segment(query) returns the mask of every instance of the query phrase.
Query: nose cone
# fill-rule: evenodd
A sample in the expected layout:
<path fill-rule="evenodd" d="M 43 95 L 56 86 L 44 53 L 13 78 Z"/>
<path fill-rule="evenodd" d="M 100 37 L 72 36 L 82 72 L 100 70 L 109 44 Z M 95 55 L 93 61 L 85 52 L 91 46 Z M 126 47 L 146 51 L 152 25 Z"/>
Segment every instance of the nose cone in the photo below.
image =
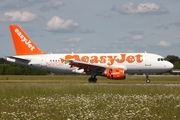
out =
<path fill-rule="evenodd" d="M 170 71 L 174 66 L 171 62 L 168 62 L 167 67 Z"/>

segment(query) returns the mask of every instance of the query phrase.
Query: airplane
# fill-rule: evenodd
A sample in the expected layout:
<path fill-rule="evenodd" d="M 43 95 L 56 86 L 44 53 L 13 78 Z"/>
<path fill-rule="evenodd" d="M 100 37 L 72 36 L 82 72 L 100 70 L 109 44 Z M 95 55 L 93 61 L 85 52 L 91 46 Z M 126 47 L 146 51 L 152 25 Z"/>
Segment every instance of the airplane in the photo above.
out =
<path fill-rule="evenodd" d="M 89 75 L 91 77 L 87 80 L 91 83 L 96 83 L 97 79 L 96 76 L 103 76 L 108 78 L 106 79 L 117 80 L 122 80 L 126 79 L 126 74 L 145 74 L 147 83 L 150 83 L 149 74 L 154 73 L 161 73 L 169 71 L 173 68 L 173 64 L 167 61 L 161 56 L 156 54 L 148 53 L 92 53 L 84 53 L 76 54 L 72 53 L 68 54 L 49 54 L 40 50 L 35 44 L 28 36 L 19 25 L 9 25 L 10 30 L 16 53 L 16 56 L 6 56 L 6 60 L 13 63 L 21 65 L 49 71 L 51 72 L 64 73 L 73 73 Z"/>

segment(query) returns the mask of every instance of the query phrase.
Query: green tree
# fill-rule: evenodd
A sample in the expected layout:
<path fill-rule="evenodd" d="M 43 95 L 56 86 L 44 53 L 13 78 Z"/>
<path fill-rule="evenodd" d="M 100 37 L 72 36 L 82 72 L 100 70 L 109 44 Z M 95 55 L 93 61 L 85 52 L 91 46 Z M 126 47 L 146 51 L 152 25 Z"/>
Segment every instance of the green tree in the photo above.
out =
<path fill-rule="evenodd" d="M 171 62 L 174 66 L 174 69 L 180 69 L 180 58 L 178 56 L 172 55 L 168 55 L 166 58 L 166 60 Z"/>
<path fill-rule="evenodd" d="M 50 73 L 46 71 L 33 68 L 31 68 L 23 66 L 18 65 L 8 62 L 5 60 L 1 58 L 0 59 L 0 75 L 45 75 L 50 74 Z"/>
<path fill-rule="evenodd" d="M 0 59 L 0 64 L 8 63 L 7 62 L 5 59 L 1 58 Z"/>
<path fill-rule="evenodd" d="M 177 56 L 172 55 L 168 55 L 165 59 L 173 64 L 178 61 L 180 61 L 179 57 Z"/>
<path fill-rule="evenodd" d="M 174 64 L 174 69 L 180 69 L 180 61 L 176 61 Z"/>

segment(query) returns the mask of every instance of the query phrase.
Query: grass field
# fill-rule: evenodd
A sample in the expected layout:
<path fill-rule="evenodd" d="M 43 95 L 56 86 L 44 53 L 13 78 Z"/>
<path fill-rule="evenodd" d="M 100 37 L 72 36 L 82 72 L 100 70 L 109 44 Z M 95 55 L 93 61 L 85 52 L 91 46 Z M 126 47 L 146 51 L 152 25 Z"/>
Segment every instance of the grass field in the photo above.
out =
<path fill-rule="evenodd" d="M 104 119 L 113 120 L 158 120 L 180 120 L 180 76 L 173 76 L 169 75 L 159 76 L 150 76 L 151 80 L 151 84 L 146 84 L 145 80 L 145 76 L 133 76 L 128 75 L 126 80 L 120 81 L 113 81 L 102 77 L 98 77 L 98 83 L 88 83 L 87 80 L 89 76 L 82 76 L 58 75 L 56 76 L 0 76 L 0 99 L 1 103 L 0 108 L 0 119 L 5 120 L 15 119 L 22 120 L 27 119 L 32 120 L 80 120 L 106 120 Z"/>

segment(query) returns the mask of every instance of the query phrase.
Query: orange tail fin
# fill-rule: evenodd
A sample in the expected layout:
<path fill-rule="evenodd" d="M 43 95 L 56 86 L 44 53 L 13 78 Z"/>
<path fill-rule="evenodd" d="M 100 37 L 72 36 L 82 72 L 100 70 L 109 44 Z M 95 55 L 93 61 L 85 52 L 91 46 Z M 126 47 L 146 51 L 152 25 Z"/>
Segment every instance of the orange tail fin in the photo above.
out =
<path fill-rule="evenodd" d="M 41 54 L 46 54 L 40 50 L 33 42 L 26 34 L 21 28 L 20 26 L 16 25 L 10 25 L 9 28 L 10 26 L 10 30 L 12 37 L 12 38 L 16 52 L 16 55 L 26 55 Z"/>

